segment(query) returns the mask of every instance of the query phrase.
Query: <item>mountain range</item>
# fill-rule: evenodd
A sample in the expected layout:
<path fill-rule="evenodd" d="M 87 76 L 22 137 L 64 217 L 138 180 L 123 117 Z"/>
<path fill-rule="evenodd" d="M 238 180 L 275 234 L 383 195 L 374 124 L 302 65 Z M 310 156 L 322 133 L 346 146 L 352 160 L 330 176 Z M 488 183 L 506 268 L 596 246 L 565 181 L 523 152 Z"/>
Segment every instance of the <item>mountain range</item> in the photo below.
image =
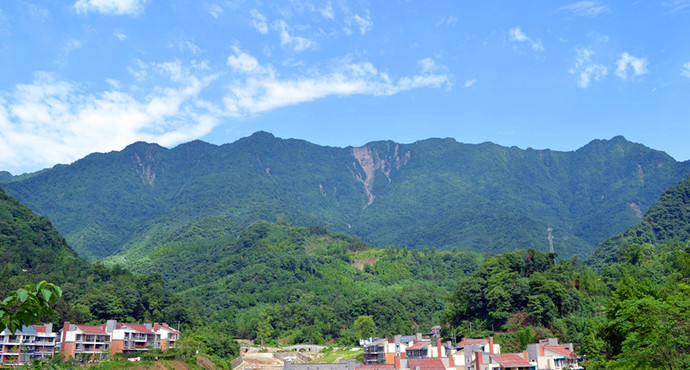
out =
<path fill-rule="evenodd" d="M 276 138 L 271 133 L 259 132 L 232 143 L 219 146 L 196 140 L 170 149 L 140 141 L 116 152 L 91 154 L 69 165 L 60 165 L 31 174 L 19 176 L 0 174 L 0 185 L 7 193 L 51 221 L 78 254 L 92 260 L 143 253 L 165 234 L 210 216 L 222 217 L 242 228 L 262 219 L 304 226 L 316 224 L 353 235 L 375 245 L 395 244 L 411 248 L 464 249 L 492 253 L 528 248 L 548 250 L 547 228 L 552 227 L 556 252 L 562 257 L 591 255 L 600 242 L 636 223 L 664 190 L 690 174 L 690 162 L 678 162 L 666 154 L 616 136 L 609 140 L 595 140 L 575 151 L 565 152 L 505 147 L 491 143 L 464 144 L 451 139 L 428 139 L 405 145 L 389 141 L 372 142 L 361 147 L 334 148 L 316 145 L 302 140 Z"/>

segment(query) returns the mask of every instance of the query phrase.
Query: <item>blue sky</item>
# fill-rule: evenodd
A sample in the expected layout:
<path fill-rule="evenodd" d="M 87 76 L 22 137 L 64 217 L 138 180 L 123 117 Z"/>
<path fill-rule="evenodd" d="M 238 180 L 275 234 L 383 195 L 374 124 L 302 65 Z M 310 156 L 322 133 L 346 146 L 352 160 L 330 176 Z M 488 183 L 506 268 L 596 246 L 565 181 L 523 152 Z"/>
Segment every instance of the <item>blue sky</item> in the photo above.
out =
<path fill-rule="evenodd" d="M 0 169 L 18 174 L 73 161 L 93 152 L 109 152 L 141 140 L 170 147 L 196 139 L 222 145 L 263 129 L 283 138 L 297 138 L 328 146 L 359 146 L 378 139 L 407 143 L 431 137 L 452 137 L 463 143 L 493 142 L 508 146 L 574 150 L 594 139 L 607 139 L 618 135 L 668 153 L 678 160 L 690 160 L 690 0 L 648 1 L 531 1 L 301 0 L 265 1 L 243 0 L 17 0 L 0 2 L 0 136 Z"/>

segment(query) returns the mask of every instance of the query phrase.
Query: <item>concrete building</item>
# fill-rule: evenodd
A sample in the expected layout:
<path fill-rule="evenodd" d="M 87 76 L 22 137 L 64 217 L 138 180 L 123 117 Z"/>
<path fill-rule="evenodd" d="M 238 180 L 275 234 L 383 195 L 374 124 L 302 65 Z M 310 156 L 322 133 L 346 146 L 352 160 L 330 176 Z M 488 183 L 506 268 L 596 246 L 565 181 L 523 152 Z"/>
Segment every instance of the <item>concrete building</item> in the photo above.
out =
<path fill-rule="evenodd" d="M 17 331 L 13 334 L 7 329 L 0 332 L 0 366 L 18 366 L 30 363 L 37 359 L 44 359 L 51 358 L 56 351 L 56 347 L 59 342 L 57 333 L 52 331 L 52 324 L 39 325 L 23 326 L 21 330 Z"/>
<path fill-rule="evenodd" d="M 81 358 L 87 360 L 102 360 L 117 353 L 130 353 L 143 352 L 154 349 L 165 350 L 179 347 L 179 331 L 165 324 L 136 324 L 120 323 L 115 320 L 108 320 L 105 324 L 96 326 L 72 324 L 68 322 L 64 324 L 61 337 L 62 347 L 61 351 L 64 359 L 73 358 Z"/>
<path fill-rule="evenodd" d="M 82 325 L 72 324 L 66 321 L 63 326 L 61 338 L 61 351 L 64 359 L 77 358 L 88 360 L 102 360 L 107 358 L 110 354 L 111 336 L 105 330 L 104 326 Z"/>
<path fill-rule="evenodd" d="M 572 343 L 558 344 L 558 338 L 547 338 L 549 339 L 539 341 L 539 343 L 529 344 L 527 350 L 530 362 L 537 364 L 538 369 L 559 370 L 563 369 L 580 370 L 585 369 L 580 363 L 580 357 L 574 352 Z"/>

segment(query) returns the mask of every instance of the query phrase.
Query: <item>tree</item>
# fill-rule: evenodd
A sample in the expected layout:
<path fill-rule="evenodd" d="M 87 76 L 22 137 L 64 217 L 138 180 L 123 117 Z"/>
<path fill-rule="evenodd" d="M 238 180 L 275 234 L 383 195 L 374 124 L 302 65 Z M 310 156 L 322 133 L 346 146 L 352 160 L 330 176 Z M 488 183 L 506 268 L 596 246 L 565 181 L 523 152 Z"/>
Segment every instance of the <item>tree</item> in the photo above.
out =
<path fill-rule="evenodd" d="M 375 329 L 375 324 L 372 315 L 362 315 L 357 318 L 354 323 L 354 327 L 357 334 L 360 338 L 367 338 L 373 336 Z"/>
<path fill-rule="evenodd" d="M 29 325 L 38 322 L 45 316 L 52 316 L 54 312 L 50 305 L 56 302 L 62 295 L 62 291 L 60 287 L 53 284 L 42 281 L 37 284 L 29 284 L 15 291 L 10 292 L 0 303 L 0 325 L 4 325 L 9 331 L 13 333 L 20 329 L 24 325 Z"/>

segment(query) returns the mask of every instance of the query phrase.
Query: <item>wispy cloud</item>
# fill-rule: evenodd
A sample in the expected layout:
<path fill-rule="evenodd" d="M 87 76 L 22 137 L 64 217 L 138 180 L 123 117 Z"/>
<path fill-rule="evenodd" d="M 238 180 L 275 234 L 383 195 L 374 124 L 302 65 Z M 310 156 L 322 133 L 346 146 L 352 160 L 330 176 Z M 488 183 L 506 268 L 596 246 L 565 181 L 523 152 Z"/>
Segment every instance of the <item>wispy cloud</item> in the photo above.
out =
<path fill-rule="evenodd" d="M 113 34 L 115 37 L 122 41 L 123 39 L 124 41 L 127 37 L 127 35 L 123 33 L 118 31 L 114 31 Z"/>
<path fill-rule="evenodd" d="M 74 7 L 78 14 L 84 14 L 94 12 L 109 15 L 126 15 L 135 16 L 143 12 L 144 6 L 147 0 L 79 0 L 74 3 Z"/>
<path fill-rule="evenodd" d="M 662 5 L 668 9 L 672 12 L 679 12 L 687 10 L 690 6 L 690 0 L 671 0 L 673 1 L 668 1 L 662 2 Z"/>
<path fill-rule="evenodd" d="M 35 4 L 27 3 L 28 10 L 29 16 L 33 19 L 42 23 L 46 22 L 50 16 L 50 11 L 47 9 Z"/>
<path fill-rule="evenodd" d="M 370 16 L 368 9 L 363 17 L 358 14 L 354 14 L 350 15 L 345 18 L 345 24 L 349 27 L 355 27 L 359 28 L 360 34 L 364 35 L 373 28 L 373 23 Z"/>
<path fill-rule="evenodd" d="M 267 21 L 266 17 L 262 14 L 256 9 L 252 9 L 251 8 L 250 13 L 252 17 L 252 24 L 255 29 L 260 33 L 263 34 L 267 34 L 269 30 Z"/>
<path fill-rule="evenodd" d="M 576 60 L 574 66 L 569 69 L 569 73 L 576 75 L 577 79 L 578 87 L 583 88 L 587 88 L 592 80 L 599 81 L 608 74 L 608 70 L 604 65 L 595 63 L 591 60 L 595 52 L 591 49 L 581 47 L 575 49 L 576 53 Z"/>
<path fill-rule="evenodd" d="M 690 62 L 686 62 L 682 67 L 681 71 L 681 75 L 685 77 L 690 78 Z"/>
<path fill-rule="evenodd" d="M 250 115 L 282 107 L 303 103 L 330 96 L 369 95 L 377 96 L 394 94 L 411 89 L 429 87 L 447 87 L 450 83 L 450 77 L 445 71 L 445 67 L 428 58 L 420 60 L 418 64 L 419 69 L 417 74 L 396 79 L 378 70 L 369 62 L 353 62 L 345 60 L 326 71 L 313 71 L 306 75 L 284 78 L 274 73 L 272 66 L 261 66 L 256 59 L 244 53 L 240 53 L 228 59 L 228 65 L 246 75 L 244 79 L 235 81 L 226 87 L 228 92 L 223 100 L 227 112 L 234 116 Z"/>
<path fill-rule="evenodd" d="M 188 51 L 192 53 L 193 54 L 198 54 L 202 52 L 201 48 L 192 42 L 188 40 L 183 40 L 178 43 L 178 49 L 181 51 Z"/>
<path fill-rule="evenodd" d="M 518 27 L 509 30 L 510 40 L 518 42 L 525 42 L 531 45 L 532 50 L 539 52 L 544 50 L 543 44 L 542 44 L 541 40 L 534 40 L 529 37 Z"/>
<path fill-rule="evenodd" d="M 559 10 L 567 11 L 577 16 L 590 17 L 595 17 L 607 13 L 611 13 L 610 9 L 607 5 L 603 5 L 596 1 L 582 1 L 574 3 L 561 7 Z"/>
<path fill-rule="evenodd" d="M 206 3 L 204 7 L 207 12 L 212 16 L 217 19 L 224 13 L 223 9 L 220 5 L 213 3 Z"/>
<path fill-rule="evenodd" d="M 477 79 L 473 79 L 466 81 L 463 86 L 463 88 L 468 88 L 473 86 L 477 81 Z"/>
<path fill-rule="evenodd" d="M 289 27 L 284 20 L 281 20 L 275 23 L 279 29 L 281 46 L 282 48 L 291 47 L 295 52 L 299 53 L 305 50 L 316 47 L 316 42 L 301 36 L 294 36 L 290 35 L 289 31 Z"/>
<path fill-rule="evenodd" d="M 633 56 L 624 51 L 616 62 L 617 68 L 615 74 L 622 79 L 627 79 L 630 75 L 630 71 L 632 74 L 632 76 L 639 76 L 647 73 L 647 63 L 646 58 L 637 58 Z"/>
<path fill-rule="evenodd" d="M 330 0 L 326 4 L 325 8 L 321 9 L 320 8 L 320 13 L 326 18 L 332 20 L 334 19 L 335 15 L 334 9 Z"/>
<path fill-rule="evenodd" d="M 441 17 L 436 23 L 435 26 L 437 27 L 444 26 L 448 26 L 452 27 L 456 25 L 457 25 L 458 19 L 456 16 L 449 16 L 445 17 Z"/>

